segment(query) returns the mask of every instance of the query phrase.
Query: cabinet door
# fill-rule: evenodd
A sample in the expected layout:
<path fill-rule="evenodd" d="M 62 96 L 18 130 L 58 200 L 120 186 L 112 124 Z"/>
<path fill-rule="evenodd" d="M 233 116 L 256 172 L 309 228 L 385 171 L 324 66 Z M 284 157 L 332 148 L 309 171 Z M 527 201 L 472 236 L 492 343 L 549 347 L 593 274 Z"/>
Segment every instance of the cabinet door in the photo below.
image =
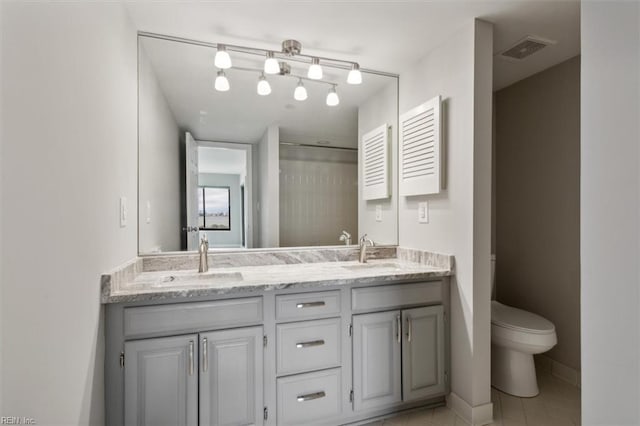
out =
<path fill-rule="evenodd" d="M 407 402 L 443 394 L 445 390 L 444 371 L 445 343 L 444 334 L 443 307 L 439 305 L 406 310 L 402 311 L 403 329 L 402 365 L 403 371 L 403 400 Z"/>
<path fill-rule="evenodd" d="M 401 339 L 400 310 L 387 312 L 357 315 L 353 316 L 353 364 L 354 386 L 354 407 L 356 411 L 382 407 L 401 401 Z"/>
<path fill-rule="evenodd" d="M 197 406 L 198 381 L 197 376 L 197 334 L 174 337 L 132 341 L 125 343 L 125 424 L 134 426 L 145 425 L 153 426 L 162 425 L 183 425 L 196 426 L 198 417 Z"/>
<path fill-rule="evenodd" d="M 200 366 L 200 425 L 263 425 L 263 334 L 262 327 L 249 327 L 200 334 L 201 361 Z"/>

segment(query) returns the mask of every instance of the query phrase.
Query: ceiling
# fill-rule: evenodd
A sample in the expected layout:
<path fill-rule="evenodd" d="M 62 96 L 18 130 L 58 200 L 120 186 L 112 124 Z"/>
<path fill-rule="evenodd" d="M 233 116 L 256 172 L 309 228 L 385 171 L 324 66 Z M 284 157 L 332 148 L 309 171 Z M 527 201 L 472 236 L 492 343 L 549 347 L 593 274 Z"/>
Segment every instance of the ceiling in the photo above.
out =
<path fill-rule="evenodd" d="M 313 2 L 270 1 L 202 2 L 129 2 L 127 7 L 135 27 L 140 30 L 196 39 L 204 41 L 236 44 L 278 50 L 283 39 L 294 38 L 303 43 L 303 53 L 356 61 L 364 68 L 400 73 L 476 17 L 494 23 L 494 52 L 498 53 L 529 34 L 557 41 L 556 45 L 544 49 L 520 63 L 508 62 L 496 57 L 494 61 L 494 90 L 500 89 L 578 54 L 580 50 L 580 3 L 576 0 L 525 0 L 477 1 L 467 0 L 413 1 L 409 0 L 355 1 L 317 0 Z"/>

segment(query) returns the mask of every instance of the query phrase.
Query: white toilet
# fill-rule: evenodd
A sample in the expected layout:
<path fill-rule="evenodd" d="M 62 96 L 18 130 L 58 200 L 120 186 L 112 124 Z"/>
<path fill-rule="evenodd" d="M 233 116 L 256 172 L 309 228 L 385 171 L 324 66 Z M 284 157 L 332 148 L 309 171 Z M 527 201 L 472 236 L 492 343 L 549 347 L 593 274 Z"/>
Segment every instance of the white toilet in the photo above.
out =
<path fill-rule="evenodd" d="M 506 393 L 520 397 L 534 397 L 539 393 L 533 355 L 548 351 L 558 343 L 554 324 L 541 316 L 522 310 L 504 305 L 495 300 L 491 301 L 492 386 Z M 495 296 L 495 255 L 491 257 L 492 300 Z"/>

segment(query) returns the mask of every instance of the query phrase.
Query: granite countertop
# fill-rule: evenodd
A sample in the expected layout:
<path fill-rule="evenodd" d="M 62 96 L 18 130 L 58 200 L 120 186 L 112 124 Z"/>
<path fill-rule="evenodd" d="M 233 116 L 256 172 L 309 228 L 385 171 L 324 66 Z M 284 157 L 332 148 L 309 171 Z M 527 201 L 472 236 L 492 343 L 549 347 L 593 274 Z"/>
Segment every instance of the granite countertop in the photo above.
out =
<path fill-rule="evenodd" d="M 295 256 L 284 258 L 279 254 L 280 263 L 267 263 L 256 260 L 257 266 L 246 266 L 246 259 L 239 265 L 235 265 L 226 258 L 225 266 L 216 266 L 215 258 L 207 273 L 199 273 L 194 269 L 177 269 L 176 264 L 185 265 L 184 256 L 178 261 L 165 258 L 166 266 L 161 270 L 154 266 L 144 267 L 144 259 L 139 258 L 111 273 L 103 276 L 102 285 L 102 303 L 115 303 L 173 299 L 244 293 L 292 288 L 302 288 L 416 280 L 453 275 L 453 257 L 399 248 L 391 252 L 379 252 L 378 256 L 364 264 L 352 259 L 353 253 L 339 256 L 331 255 L 331 260 L 327 262 L 326 255 L 314 257 L 312 261 Z"/>

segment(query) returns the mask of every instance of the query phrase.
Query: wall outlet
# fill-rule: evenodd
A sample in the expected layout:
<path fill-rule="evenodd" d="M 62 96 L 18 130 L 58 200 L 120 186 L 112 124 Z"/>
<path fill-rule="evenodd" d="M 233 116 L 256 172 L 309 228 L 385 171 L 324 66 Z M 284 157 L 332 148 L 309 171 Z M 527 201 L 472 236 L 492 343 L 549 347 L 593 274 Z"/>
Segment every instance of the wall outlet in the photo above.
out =
<path fill-rule="evenodd" d="M 128 212 L 127 205 L 127 201 L 126 197 L 120 197 L 120 227 L 127 227 Z"/>
<path fill-rule="evenodd" d="M 149 224 L 151 223 L 151 205 L 150 201 L 147 201 L 146 206 L 146 223 Z"/>
<path fill-rule="evenodd" d="M 428 202 L 424 201 L 426 202 L 420 202 L 418 205 L 418 222 L 421 223 L 429 223 L 428 204 Z"/>
<path fill-rule="evenodd" d="M 382 206 L 380 205 L 376 205 L 375 215 L 375 219 L 377 222 L 381 222 L 382 220 Z"/>

